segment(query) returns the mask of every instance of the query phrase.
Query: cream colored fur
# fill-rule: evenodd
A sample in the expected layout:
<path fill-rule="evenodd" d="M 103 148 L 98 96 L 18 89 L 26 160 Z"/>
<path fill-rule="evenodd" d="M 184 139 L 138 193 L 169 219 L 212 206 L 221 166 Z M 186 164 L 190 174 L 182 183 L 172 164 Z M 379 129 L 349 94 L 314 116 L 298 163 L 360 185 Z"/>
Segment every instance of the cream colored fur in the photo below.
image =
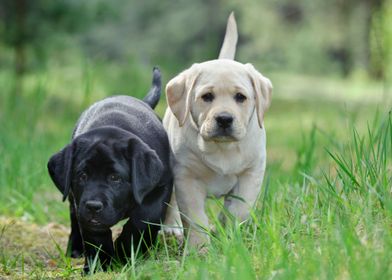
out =
<path fill-rule="evenodd" d="M 264 113 L 270 105 L 272 84 L 250 64 L 244 64 L 234 61 L 237 38 L 237 29 L 234 17 L 232 14 L 229 18 L 224 42 L 220 54 L 220 59 L 195 64 L 172 79 L 166 86 L 166 93 L 168 105 L 163 121 L 164 126 L 168 133 L 175 160 L 174 166 L 175 190 L 166 218 L 164 231 L 181 236 L 181 220 L 185 229 L 189 229 L 189 241 L 191 246 L 198 247 L 208 242 L 209 238 L 201 229 L 209 229 L 209 223 L 205 210 L 206 196 L 225 197 L 224 207 L 240 222 L 247 219 L 260 191 L 266 166 L 266 136 L 263 124 Z M 233 117 L 230 133 L 223 135 L 216 120 L 222 113 Z M 211 93 L 214 98 L 210 103 L 202 98 L 207 93 Z M 246 99 L 239 103 L 235 96 L 239 93 Z M 226 221 L 225 215 L 221 215 L 221 221 Z M 177 203 L 182 217 L 176 208 Z"/>

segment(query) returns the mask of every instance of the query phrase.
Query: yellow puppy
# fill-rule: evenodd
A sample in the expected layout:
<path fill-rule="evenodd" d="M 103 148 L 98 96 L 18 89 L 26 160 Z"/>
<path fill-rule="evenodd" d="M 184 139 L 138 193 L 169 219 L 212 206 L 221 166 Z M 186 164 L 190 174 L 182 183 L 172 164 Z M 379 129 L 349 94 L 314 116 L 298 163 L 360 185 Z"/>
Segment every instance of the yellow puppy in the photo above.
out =
<path fill-rule="evenodd" d="M 180 225 L 180 218 L 177 208 L 177 202 L 181 215 L 181 219 L 185 229 L 189 229 L 189 241 L 191 246 L 197 247 L 209 241 L 208 236 L 197 228 L 210 228 L 205 209 L 206 196 L 225 197 L 224 207 L 239 221 L 247 219 L 260 191 L 266 166 L 266 137 L 263 121 L 264 114 L 269 106 L 271 99 L 272 85 L 269 79 L 260 74 L 251 64 L 244 64 L 234 61 L 237 39 L 237 27 L 232 13 L 228 21 L 224 42 L 218 59 L 195 64 L 172 79 L 166 86 L 166 93 L 168 106 L 163 121 L 175 156 L 174 173 L 175 194 L 172 199 L 166 218 L 166 231 L 177 235 L 182 233 L 172 225 Z M 220 217 L 225 221 L 224 215 Z"/>

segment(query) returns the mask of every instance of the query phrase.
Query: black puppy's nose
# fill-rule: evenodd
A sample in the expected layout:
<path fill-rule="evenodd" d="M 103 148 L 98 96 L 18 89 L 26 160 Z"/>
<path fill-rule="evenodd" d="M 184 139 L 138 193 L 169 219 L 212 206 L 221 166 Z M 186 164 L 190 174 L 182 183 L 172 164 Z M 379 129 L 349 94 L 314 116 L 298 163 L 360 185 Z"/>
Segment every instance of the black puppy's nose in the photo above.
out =
<path fill-rule="evenodd" d="M 230 114 L 226 113 L 223 113 L 215 117 L 217 123 L 219 127 L 225 129 L 225 128 L 229 128 L 232 124 L 233 122 L 233 118 Z"/>
<path fill-rule="evenodd" d="M 86 202 L 86 206 L 90 211 L 95 212 L 99 212 L 103 209 L 103 205 L 102 202 L 95 200 L 90 200 Z"/>

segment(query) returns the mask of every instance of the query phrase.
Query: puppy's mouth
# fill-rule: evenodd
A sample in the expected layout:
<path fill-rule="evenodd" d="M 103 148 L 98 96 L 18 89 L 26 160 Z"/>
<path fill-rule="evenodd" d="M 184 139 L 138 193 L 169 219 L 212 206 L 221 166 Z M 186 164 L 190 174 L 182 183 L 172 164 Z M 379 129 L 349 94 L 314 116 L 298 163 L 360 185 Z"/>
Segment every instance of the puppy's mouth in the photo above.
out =
<path fill-rule="evenodd" d="M 91 218 L 93 219 L 89 219 L 87 222 L 89 228 L 95 231 L 107 230 L 110 226 L 103 223 L 97 219 L 95 218 Z"/>
<path fill-rule="evenodd" d="M 87 215 L 80 219 L 80 220 L 83 225 L 83 227 L 86 227 L 94 231 L 103 231 L 109 229 L 112 225 L 113 224 L 109 224 L 108 221 L 106 221 L 95 215 Z"/>
<path fill-rule="evenodd" d="M 94 226 L 101 226 L 102 224 L 100 221 L 94 218 L 93 218 L 88 221 L 89 223 L 90 224 Z"/>
<path fill-rule="evenodd" d="M 208 141 L 219 142 L 221 143 L 226 142 L 236 142 L 239 140 L 232 136 L 216 136 L 209 139 L 211 140 Z"/>
<path fill-rule="evenodd" d="M 203 137 L 203 138 L 205 141 L 214 142 L 236 142 L 240 140 L 233 136 L 232 131 L 231 129 L 218 129 L 212 133 Z"/>

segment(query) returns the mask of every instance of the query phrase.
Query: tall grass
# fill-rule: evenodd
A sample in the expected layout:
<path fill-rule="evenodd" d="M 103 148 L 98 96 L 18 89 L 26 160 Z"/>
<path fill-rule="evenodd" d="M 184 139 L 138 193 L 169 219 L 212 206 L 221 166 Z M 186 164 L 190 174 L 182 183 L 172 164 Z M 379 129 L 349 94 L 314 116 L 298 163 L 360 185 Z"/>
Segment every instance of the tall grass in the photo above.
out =
<path fill-rule="evenodd" d="M 212 241 L 207 254 L 201 255 L 191 250 L 186 256 L 175 241 L 162 237 L 148 258 L 131 258 L 127 266 L 115 266 L 111 272 L 95 274 L 92 279 L 164 278 L 175 279 L 337 279 L 392 279 L 392 124 L 391 113 L 375 114 L 369 106 L 364 109 L 355 106 L 357 119 L 347 118 L 334 102 L 326 102 L 316 112 L 320 119 L 314 120 L 311 112 L 318 103 L 311 101 L 290 102 L 277 98 L 266 122 L 268 137 L 268 168 L 260 198 L 248 222 L 238 225 L 222 227 L 212 215 L 211 220 L 217 230 L 211 237 Z M 90 72 L 86 65 L 86 75 L 74 88 L 82 89 L 78 95 L 66 96 L 62 93 L 53 94 L 50 75 L 36 78 L 24 95 L 10 103 L 7 95 L 0 95 L 0 215 L 16 216 L 32 222 L 42 224 L 52 221 L 68 225 L 68 210 L 66 204 L 61 203 L 61 197 L 47 175 L 46 163 L 50 155 L 68 143 L 74 123 L 87 104 L 99 99 L 99 95 L 93 94 L 98 87 L 96 73 Z M 14 275 L 40 278 L 47 276 L 45 264 L 36 265 L 33 271 L 21 270 L 29 252 L 14 254 L 5 246 L 0 253 L 0 275 Z M 58 269 L 49 275 L 55 277 L 80 278 L 80 270 L 74 269 L 55 239 L 50 242 L 58 253 L 57 260 Z M 0 243 L 10 229 L 0 227 Z M 210 207 L 217 210 L 223 204 L 219 201 L 211 201 Z M 7 84 L 5 78 L 0 75 L 0 83 Z M 135 89 L 143 94 L 147 87 Z M 163 113 L 163 103 L 158 112 Z M 311 123 L 302 127 L 301 123 Z M 148 85 L 149 78 L 143 82 Z"/>
<path fill-rule="evenodd" d="M 201 255 L 191 250 L 187 255 L 179 254 L 176 246 L 167 242 L 160 242 L 148 259 L 140 259 L 125 267 L 119 267 L 108 275 L 122 279 L 129 277 L 136 278 L 205 279 L 390 279 L 392 275 L 392 238 L 391 229 L 392 215 L 391 211 L 392 155 L 392 120 L 390 113 L 370 125 L 366 133 L 362 135 L 352 126 L 352 136 L 344 142 L 324 150 L 324 155 L 329 157 L 329 171 L 318 172 L 317 160 L 310 166 L 314 173 L 322 175 L 317 178 L 305 168 L 302 173 L 303 180 L 290 182 L 282 185 L 270 184 L 272 178 L 267 179 L 258 204 L 248 222 L 223 228 L 211 217 L 216 230 L 211 236 L 212 241 L 207 254 Z M 212 201 L 212 208 L 221 206 L 220 201 Z M 309 139 L 313 138 L 314 133 L 311 129 Z"/>
<path fill-rule="evenodd" d="M 361 136 L 353 126 L 351 138 L 343 144 L 330 148 L 325 152 L 330 158 L 330 171 L 324 173 L 324 177 L 316 178 L 306 173 L 307 167 L 303 172 L 304 180 L 300 183 L 294 182 L 278 186 L 271 185 L 252 216 L 252 220 L 244 225 L 222 231 L 214 241 L 207 257 L 200 259 L 188 259 L 195 271 L 185 269 L 183 277 L 201 278 L 207 275 L 213 278 L 236 279 L 272 278 L 277 279 L 334 279 L 338 278 L 365 279 L 386 279 L 392 277 L 392 236 L 390 227 L 392 219 L 391 211 L 392 187 L 392 121 L 390 113 L 369 127 L 366 135 Z M 310 133 L 310 139 L 314 138 L 314 129 Z M 307 149 L 313 149 L 311 144 Z"/>

